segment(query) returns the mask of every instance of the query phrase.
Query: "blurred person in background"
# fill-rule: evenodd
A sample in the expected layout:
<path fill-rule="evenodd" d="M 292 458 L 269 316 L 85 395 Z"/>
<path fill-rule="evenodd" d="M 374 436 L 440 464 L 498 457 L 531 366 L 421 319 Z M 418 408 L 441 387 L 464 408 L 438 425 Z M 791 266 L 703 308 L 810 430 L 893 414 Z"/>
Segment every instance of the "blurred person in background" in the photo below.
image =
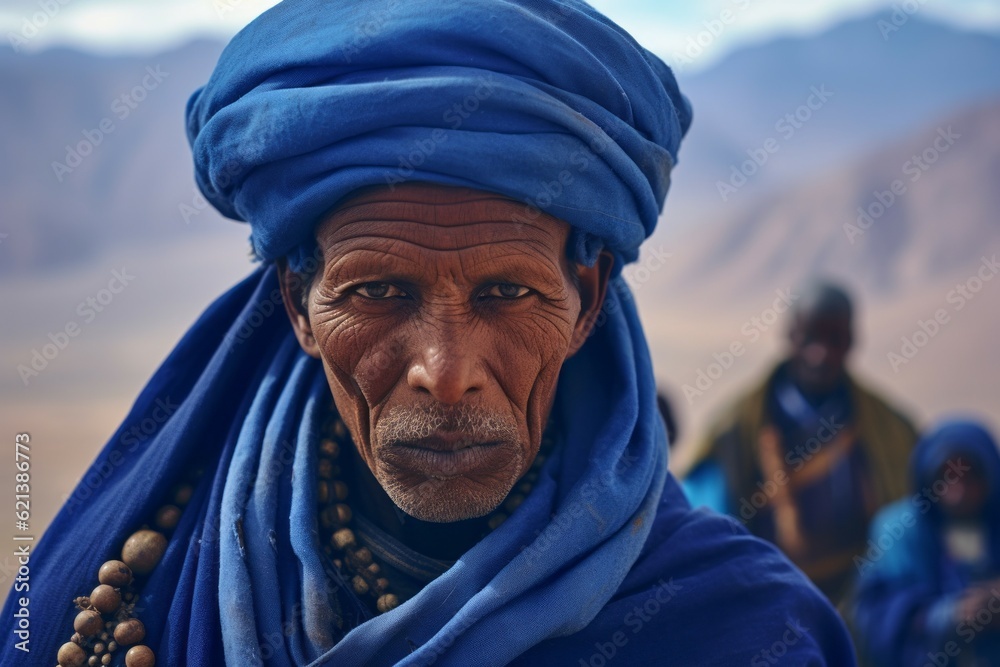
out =
<path fill-rule="evenodd" d="M 698 444 L 682 475 L 685 492 L 694 506 L 703 505 L 738 518 L 751 532 L 778 545 L 837 606 L 848 596 L 855 573 L 854 558 L 865 550 L 869 522 L 880 507 L 901 497 L 907 489 L 905 468 L 917 434 L 910 421 L 854 379 L 847 370 L 847 359 L 854 342 L 854 308 L 845 290 L 829 282 L 814 282 L 804 289 L 792 306 L 788 334 L 789 354 L 764 380 L 727 410 Z"/>
<path fill-rule="evenodd" d="M 857 562 L 860 573 L 854 629 L 864 652 L 877 667 L 947 667 L 995 667 L 1000 664 L 1000 451 L 994 438 L 975 421 L 951 421 L 940 424 L 920 440 L 911 460 L 912 496 L 884 508 L 872 523 L 869 551 Z"/>

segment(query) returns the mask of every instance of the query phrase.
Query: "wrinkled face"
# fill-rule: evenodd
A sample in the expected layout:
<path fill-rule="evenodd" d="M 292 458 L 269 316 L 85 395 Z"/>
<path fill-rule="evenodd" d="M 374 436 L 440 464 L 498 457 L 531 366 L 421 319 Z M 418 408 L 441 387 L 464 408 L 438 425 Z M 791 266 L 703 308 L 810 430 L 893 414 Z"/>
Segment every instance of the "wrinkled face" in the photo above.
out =
<path fill-rule="evenodd" d="M 607 254 L 592 268 L 570 266 L 566 253 L 569 225 L 549 216 L 526 217 L 524 205 L 490 193 L 422 184 L 369 191 L 339 206 L 317 229 L 316 237 L 326 265 L 309 286 L 305 310 L 293 306 L 299 298 L 290 291 L 291 273 L 281 272 L 286 306 L 304 351 L 321 359 L 339 412 L 353 435 L 358 452 L 394 503 L 411 516 L 428 521 L 447 522 L 486 515 L 499 505 L 536 456 L 563 362 L 583 344 L 603 298 L 611 263 Z"/>
<path fill-rule="evenodd" d="M 821 393 L 832 389 L 845 373 L 846 359 L 852 344 L 852 331 L 850 319 L 843 316 L 816 314 L 801 314 L 796 316 L 790 331 L 791 355 L 791 370 L 798 385 L 807 392 Z"/>

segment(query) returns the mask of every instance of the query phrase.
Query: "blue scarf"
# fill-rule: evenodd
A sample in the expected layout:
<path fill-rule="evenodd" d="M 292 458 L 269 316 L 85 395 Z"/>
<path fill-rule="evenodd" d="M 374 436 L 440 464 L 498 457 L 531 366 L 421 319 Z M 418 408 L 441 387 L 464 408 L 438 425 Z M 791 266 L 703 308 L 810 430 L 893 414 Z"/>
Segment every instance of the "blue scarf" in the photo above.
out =
<path fill-rule="evenodd" d="M 454 566 L 397 609 L 352 628 L 341 623 L 350 613 L 333 601 L 342 586 L 322 569 L 316 523 L 316 452 L 320 419 L 330 399 L 321 366 L 299 349 L 283 311 L 272 260 L 289 254 L 297 267 L 308 257 L 314 225 L 339 200 L 360 187 L 416 180 L 475 187 L 524 201 L 526 217 L 545 211 L 573 225 L 573 259 L 589 264 L 603 246 L 615 253 L 617 272 L 655 227 L 690 112 L 668 68 L 607 19 L 577 0 L 348 0 L 289 0 L 268 11 L 232 40 L 210 80 L 188 103 L 188 126 L 199 186 L 220 212 L 250 222 L 254 249 L 266 265 L 217 301 L 192 328 L 153 378 L 49 530 L 32 560 L 33 648 L 50 661 L 72 631 L 72 599 L 93 588 L 98 568 L 167 498 L 183 470 L 197 464 L 206 470 L 161 563 L 143 585 L 138 609 L 161 665 L 405 665 L 598 664 L 612 653 L 626 664 L 650 664 L 668 654 L 677 665 L 749 659 L 781 640 L 788 655 L 852 665 L 849 643 L 831 608 L 775 550 L 715 515 L 692 512 L 666 469 L 666 437 L 657 411 L 652 363 L 632 297 L 620 278 L 614 278 L 593 336 L 563 368 L 555 399 L 565 448 L 547 461 L 533 492 L 508 520 L 460 558 Z M 152 435 L 134 444 L 122 438 L 166 398 L 180 406 Z M 5 642 L 3 664 L 19 654 Z M 3 630 L 13 628 L 9 600 Z"/>

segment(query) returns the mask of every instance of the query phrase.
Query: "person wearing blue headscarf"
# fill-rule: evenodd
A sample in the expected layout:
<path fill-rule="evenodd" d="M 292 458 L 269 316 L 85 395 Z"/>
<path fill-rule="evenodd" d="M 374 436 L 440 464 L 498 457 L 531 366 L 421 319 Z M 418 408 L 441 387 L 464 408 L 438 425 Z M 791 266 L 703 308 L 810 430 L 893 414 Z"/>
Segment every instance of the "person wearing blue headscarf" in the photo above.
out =
<path fill-rule="evenodd" d="M 875 665 L 890 667 L 935 666 L 987 667 L 1000 664 L 1000 451 L 994 438 L 978 423 L 969 419 L 943 422 L 920 439 L 911 459 L 913 495 L 883 509 L 873 522 L 868 551 L 855 562 L 860 572 L 854 624 L 864 651 Z"/>
<path fill-rule="evenodd" d="M 191 665 L 591 665 L 853 665 L 853 649 L 841 620 L 815 588 L 776 550 L 721 515 L 692 510 L 666 466 L 667 446 L 648 349 L 631 294 L 619 274 L 656 226 L 691 111 L 669 68 L 609 20 L 579 0 L 287 0 L 260 16 L 230 42 L 207 84 L 188 102 L 187 121 L 198 186 L 223 215 L 248 222 L 260 268 L 212 305 L 164 362 L 31 555 L 30 659 L 9 641 L 0 655 L 3 664 L 62 664 Z M 177 406 L 147 438 L 128 437 L 167 397 Z M 2 622 L 8 637 L 18 628 L 16 593 L 10 596 Z"/>

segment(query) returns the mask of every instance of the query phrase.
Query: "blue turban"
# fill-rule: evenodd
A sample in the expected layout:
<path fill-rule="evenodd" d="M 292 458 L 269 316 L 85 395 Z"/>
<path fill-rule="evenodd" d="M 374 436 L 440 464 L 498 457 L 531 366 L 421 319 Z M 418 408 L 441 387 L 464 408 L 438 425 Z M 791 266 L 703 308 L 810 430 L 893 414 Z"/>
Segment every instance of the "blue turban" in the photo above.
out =
<path fill-rule="evenodd" d="M 576 260 L 590 265 L 602 246 L 614 251 L 617 269 L 636 258 L 640 244 L 654 229 L 666 195 L 679 144 L 691 121 L 691 111 L 669 68 L 616 25 L 582 2 L 473 0 L 329 2 L 286 0 L 249 25 L 227 46 L 208 84 L 191 98 L 187 109 L 189 139 L 193 147 L 197 182 L 207 199 L 226 216 L 250 222 L 255 253 L 266 261 L 289 254 L 295 267 L 309 248 L 317 221 L 344 197 L 360 187 L 418 180 L 489 190 L 526 203 L 526 217 L 544 211 L 573 225 L 572 251 Z"/>
<path fill-rule="evenodd" d="M 161 562 L 142 585 L 137 607 L 159 664 L 264 666 L 379 665 L 600 665 L 615 655 L 622 664 L 745 664 L 786 637 L 783 649 L 792 664 L 853 665 L 849 641 L 832 608 L 777 551 L 719 516 L 692 511 L 666 467 L 667 437 L 657 409 L 653 368 L 634 302 L 621 277 L 615 277 L 593 334 L 561 370 L 554 408 L 565 447 L 548 457 L 533 490 L 513 515 L 412 598 L 370 620 L 349 586 L 326 569 L 317 530 L 317 452 L 331 394 L 320 362 L 302 352 L 283 311 L 274 258 L 301 257 L 321 216 L 358 188 L 415 180 L 495 191 L 524 202 L 526 217 L 544 211 L 572 225 L 574 258 L 587 263 L 605 246 L 622 262 L 632 260 L 656 223 L 690 112 L 668 68 L 607 19 L 577 0 L 289 0 L 268 11 L 232 40 L 209 82 L 189 102 L 188 123 L 199 186 L 220 212 L 250 222 L 255 253 L 268 262 L 210 307 L 159 369 L 58 515 L 32 557 L 32 650 L 49 662 L 72 631 L 74 597 L 91 591 L 101 562 L 116 557 L 125 538 L 153 515 L 187 467 L 203 466 L 204 473 Z M 21 653 L 8 640 L 0 650 L 0 664 L 20 664 Z M 7 638 L 15 626 L 12 595 L 0 624 Z M 165 400 L 176 409 L 155 412 Z"/>

